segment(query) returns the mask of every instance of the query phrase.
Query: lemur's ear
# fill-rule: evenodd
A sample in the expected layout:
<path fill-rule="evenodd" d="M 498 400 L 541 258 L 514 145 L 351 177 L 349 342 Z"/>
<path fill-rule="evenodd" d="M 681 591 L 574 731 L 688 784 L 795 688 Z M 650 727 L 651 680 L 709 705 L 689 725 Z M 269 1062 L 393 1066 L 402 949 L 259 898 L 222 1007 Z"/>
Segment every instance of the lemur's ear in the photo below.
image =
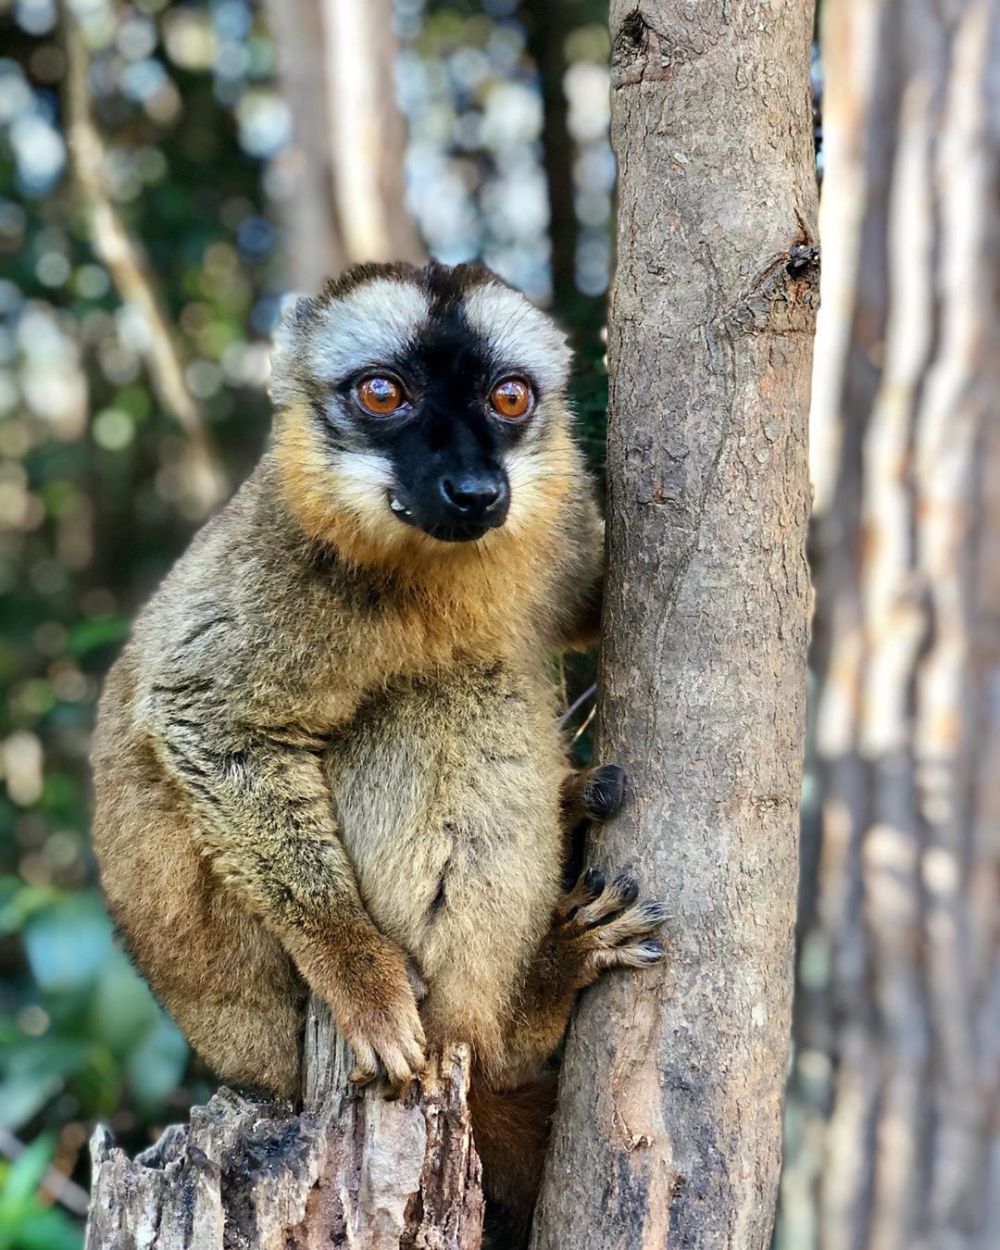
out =
<path fill-rule="evenodd" d="M 273 401 L 278 404 L 291 402 L 301 395 L 300 388 L 296 379 L 296 360 L 301 356 L 308 338 L 309 327 L 317 305 L 315 300 L 305 295 L 288 294 L 283 298 L 272 337 L 270 395 Z"/>

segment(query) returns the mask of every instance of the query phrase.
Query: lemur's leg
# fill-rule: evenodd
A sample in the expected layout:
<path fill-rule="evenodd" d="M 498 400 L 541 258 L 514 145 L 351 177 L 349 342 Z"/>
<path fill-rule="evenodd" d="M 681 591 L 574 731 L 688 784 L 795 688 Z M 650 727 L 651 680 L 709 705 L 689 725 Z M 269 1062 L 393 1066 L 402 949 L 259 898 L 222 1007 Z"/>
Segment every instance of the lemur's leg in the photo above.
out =
<path fill-rule="evenodd" d="M 514 1089 L 497 1093 L 480 1082 L 473 1082 L 468 1097 L 475 1144 L 483 1165 L 484 1186 L 487 1197 L 485 1244 L 511 1250 L 518 1250 L 527 1245 L 532 1216 L 543 1167 L 556 1100 L 557 1080 L 554 1072 Z"/>
<path fill-rule="evenodd" d="M 597 868 L 586 870 L 557 905 L 552 922 L 514 1002 L 504 1034 L 507 1042 L 494 1070 L 485 1075 L 493 1088 L 512 1088 L 531 1078 L 561 1042 L 577 993 L 605 971 L 614 968 L 646 968 L 663 960 L 663 944 L 656 935 L 666 916 L 660 902 L 638 900 L 638 886 L 630 876 L 621 873 L 609 883 Z M 608 819 L 620 809 L 624 787 L 624 772 L 618 765 L 605 765 L 574 775 L 563 787 L 564 827 L 569 831 L 572 824 Z"/>
<path fill-rule="evenodd" d="M 129 950 L 159 998 L 208 1065 L 227 1082 L 255 1087 L 290 1099 L 298 1098 L 301 1038 L 307 992 L 283 946 L 218 878 L 190 838 L 191 815 L 174 787 L 166 782 L 148 751 L 123 752 L 113 772 L 114 790 L 104 794 L 95 833 L 102 843 L 117 840 L 117 853 L 103 857 L 102 880 L 112 914 Z"/>
<path fill-rule="evenodd" d="M 554 920 L 530 970 L 513 1011 L 503 1070 L 492 1078 L 498 1088 L 518 1085 L 535 1073 L 561 1042 L 577 993 L 608 970 L 619 968 L 645 969 L 663 961 L 664 946 L 657 934 L 666 917 L 662 904 L 650 900 L 638 901 L 638 885 L 632 877 L 621 873 L 608 884 L 600 869 L 588 869 L 558 906 Z"/>
<path fill-rule="evenodd" d="M 475 1142 L 482 1158 L 487 1196 L 487 1227 L 498 1243 L 513 1250 L 526 1246 L 555 1103 L 556 1081 L 554 1072 L 538 1076 L 539 1070 L 560 1043 L 579 990 L 612 967 L 649 967 L 663 958 L 663 946 L 654 935 L 665 917 L 660 903 L 637 903 L 638 888 L 632 879 L 621 874 L 609 886 L 600 872 L 591 868 L 559 902 L 550 928 L 523 985 L 504 1033 L 508 1046 L 491 1071 L 476 1073 L 469 1095 Z M 563 822 L 569 856 L 571 838 L 584 825 L 610 818 L 620 809 L 625 775 L 617 765 L 607 765 L 572 775 L 563 787 Z"/>

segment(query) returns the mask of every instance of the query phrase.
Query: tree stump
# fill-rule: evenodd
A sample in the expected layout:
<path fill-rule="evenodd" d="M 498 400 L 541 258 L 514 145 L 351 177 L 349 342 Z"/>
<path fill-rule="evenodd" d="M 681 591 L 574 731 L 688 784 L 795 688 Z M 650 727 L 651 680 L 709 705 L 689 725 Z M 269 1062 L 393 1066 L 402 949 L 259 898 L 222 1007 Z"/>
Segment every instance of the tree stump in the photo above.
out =
<path fill-rule="evenodd" d="M 325 1005 L 312 1001 L 306 1028 L 304 1105 L 299 1113 L 289 1104 L 262 1100 L 223 1087 L 206 1106 L 193 1108 L 188 1126 L 169 1126 L 157 1143 L 131 1161 L 103 1125 L 92 1137 L 93 1182 L 85 1250 L 314 1250 L 335 1246 L 382 1250 L 473 1250 L 480 1246 L 483 1215 L 480 1164 L 473 1145 L 467 1099 L 471 1058 L 466 1047 L 452 1047 L 430 1060 L 427 1071 L 398 1101 L 387 1098 L 384 1088 L 356 1089 L 346 1078 L 354 1063 L 349 1048 L 337 1034 Z"/>

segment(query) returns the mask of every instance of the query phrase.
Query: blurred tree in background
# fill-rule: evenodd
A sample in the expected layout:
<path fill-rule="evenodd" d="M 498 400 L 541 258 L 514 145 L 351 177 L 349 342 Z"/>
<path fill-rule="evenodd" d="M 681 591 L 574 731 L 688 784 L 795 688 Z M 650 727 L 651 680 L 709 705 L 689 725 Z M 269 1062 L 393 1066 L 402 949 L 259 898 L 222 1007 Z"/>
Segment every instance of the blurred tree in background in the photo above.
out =
<path fill-rule="evenodd" d="M 615 169 L 608 139 L 606 5 L 597 0 L 518 5 L 507 0 L 373 2 L 367 25 L 351 0 L 199 0 L 195 2 L 75 0 L 62 22 L 55 0 L 0 0 L 0 677 L 5 692 L 0 737 L 0 1152 L 0 1248 L 78 1246 L 80 1192 L 64 1187 L 60 1175 L 87 1184 L 85 1145 L 92 1119 L 102 1116 L 132 1150 L 208 1095 L 212 1083 L 113 941 L 88 848 L 88 737 L 101 678 L 127 631 L 129 620 L 186 543 L 205 510 L 206 495 L 192 488 L 192 440 L 201 441 L 232 488 L 253 464 L 267 436 L 267 339 L 285 290 L 318 285 L 332 267 L 367 255 L 428 253 L 450 263 L 478 257 L 564 318 L 582 353 L 576 399 L 587 447 L 599 460 L 605 395 L 603 330 Z M 406 118 L 359 108 L 358 98 L 391 104 L 394 90 Z"/>

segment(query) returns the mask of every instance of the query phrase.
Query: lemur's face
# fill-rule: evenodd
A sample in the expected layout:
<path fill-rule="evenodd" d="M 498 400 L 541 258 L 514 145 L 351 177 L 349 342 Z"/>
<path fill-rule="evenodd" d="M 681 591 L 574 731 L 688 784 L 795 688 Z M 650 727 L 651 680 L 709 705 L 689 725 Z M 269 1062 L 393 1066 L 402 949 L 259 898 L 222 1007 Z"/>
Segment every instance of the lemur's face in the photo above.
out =
<path fill-rule="evenodd" d="M 331 508 L 346 509 L 371 538 L 391 544 L 407 528 L 444 543 L 471 542 L 517 518 L 519 508 L 531 507 L 531 488 L 547 470 L 545 452 L 555 424 L 565 423 L 564 395 L 570 359 L 563 335 L 547 317 L 483 268 L 431 266 L 421 270 L 407 266 L 363 266 L 327 288 L 317 300 L 298 300 L 279 328 L 273 361 L 272 391 L 278 404 L 308 423 L 309 453 L 309 490 L 315 490 L 324 476 Z"/>

